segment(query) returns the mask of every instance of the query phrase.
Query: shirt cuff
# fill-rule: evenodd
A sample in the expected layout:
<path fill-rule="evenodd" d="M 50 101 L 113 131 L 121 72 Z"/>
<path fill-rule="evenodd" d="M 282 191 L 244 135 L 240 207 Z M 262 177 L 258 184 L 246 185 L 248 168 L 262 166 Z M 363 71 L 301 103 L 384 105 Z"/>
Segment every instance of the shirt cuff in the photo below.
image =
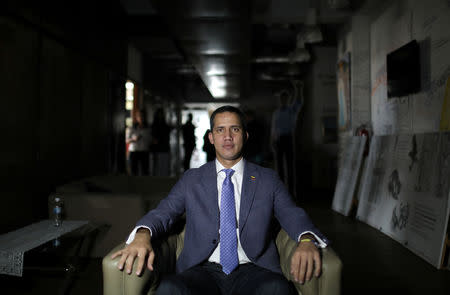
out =
<path fill-rule="evenodd" d="M 138 226 L 136 226 L 130 234 L 126 242 L 127 245 L 131 243 L 134 240 L 137 230 L 141 228 L 145 228 L 149 230 L 150 232 L 150 236 L 152 236 L 152 232 L 150 228 L 146 226 L 142 225 Z"/>
<path fill-rule="evenodd" d="M 317 243 L 316 244 L 318 247 L 323 248 L 327 247 L 327 243 L 326 243 L 314 233 L 310 231 L 305 231 L 300 234 L 298 238 L 298 242 L 299 242 L 303 234 L 309 234 L 313 235 Z"/>

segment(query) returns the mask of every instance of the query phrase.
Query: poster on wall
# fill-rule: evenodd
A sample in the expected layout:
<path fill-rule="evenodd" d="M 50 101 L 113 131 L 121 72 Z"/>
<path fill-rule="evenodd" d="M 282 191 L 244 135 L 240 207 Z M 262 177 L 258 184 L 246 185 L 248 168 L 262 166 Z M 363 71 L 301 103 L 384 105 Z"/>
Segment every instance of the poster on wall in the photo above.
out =
<path fill-rule="evenodd" d="M 342 59 L 337 63 L 337 83 L 338 111 L 339 109 L 338 118 L 338 126 L 340 131 L 345 131 L 350 129 L 351 115 L 350 102 L 351 97 L 350 90 L 350 53 L 346 53 Z"/>
<path fill-rule="evenodd" d="M 367 138 L 366 136 L 354 136 L 347 139 L 342 155 L 341 166 L 340 166 L 333 199 L 332 208 L 335 211 L 347 216 L 350 214 L 357 184 L 360 173 L 363 160 L 363 154 Z"/>
<path fill-rule="evenodd" d="M 372 137 L 370 151 L 362 180 L 356 218 L 371 225 L 400 243 L 436 267 L 441 267 L 443 252 L 449 216 L 450 177 L 450 132 L 441 133 L 405 134 Z"/>

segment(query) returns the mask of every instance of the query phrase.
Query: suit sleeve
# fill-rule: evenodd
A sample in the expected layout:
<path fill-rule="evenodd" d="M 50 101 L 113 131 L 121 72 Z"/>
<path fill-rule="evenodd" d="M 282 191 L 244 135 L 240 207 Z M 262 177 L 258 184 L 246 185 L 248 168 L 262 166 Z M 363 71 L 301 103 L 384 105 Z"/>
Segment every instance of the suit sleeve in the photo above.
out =
<path fill-rule="evenodd" d="M 143 226 L 149 228 L 152 233 L 152 238 L 155 238 L 162 234 L 167 233 L 171 227 L 185 211 L 185 207 L 186 185 L 188 176 L 185 175 L 176 183 L 166 198 L 161 201 L 156 208 L 150 211 L 136 223 L 136 227 Z"/>
<path fill-rule="evenodd" d="M 295 205 L 291 196 L 284 185 L 274 171 L 272 172 L 273 183 L 274 214 L 281 226 L 293 240 L 297 241 L 300 235 L 306 232 L 310 232 L 317 237 L 326 245 L 328 241 L 324 235 L 316 228 L 307 214 L 303 209 Z"/>

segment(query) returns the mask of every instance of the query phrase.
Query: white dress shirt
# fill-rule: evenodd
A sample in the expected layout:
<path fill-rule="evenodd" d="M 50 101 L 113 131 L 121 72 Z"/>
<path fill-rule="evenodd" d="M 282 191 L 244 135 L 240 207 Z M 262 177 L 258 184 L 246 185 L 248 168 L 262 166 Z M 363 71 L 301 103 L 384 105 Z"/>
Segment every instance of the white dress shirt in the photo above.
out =
<path fill-rule="evenodd" d="M 239 217 L 241 197 L 242 182 L 243 178 L 244 166 L 245 161 L 242 158 L 239 162 L 234 165 L 231 169 L 235 171 L 231 177 L 234 189 L 236 212 L 237 227 L 236 229 L 238 245 L 237 249 L 238 253 L 239 264 L 247 263 L 251 261 L 250 260 L 245 253 L 242 247 L 239 236 Z M 226 175 L 223 169 L 227 169 L 216 159 L 217 184 L 218 196 L 218 205 L 220 211 L 222 185 L 225 179 Z M 220 238 L 216 248 L 213 252 L 207 261 L 214 262 L 220 264 Z M 220 228 L 219 231 L 220 234 Z"/>

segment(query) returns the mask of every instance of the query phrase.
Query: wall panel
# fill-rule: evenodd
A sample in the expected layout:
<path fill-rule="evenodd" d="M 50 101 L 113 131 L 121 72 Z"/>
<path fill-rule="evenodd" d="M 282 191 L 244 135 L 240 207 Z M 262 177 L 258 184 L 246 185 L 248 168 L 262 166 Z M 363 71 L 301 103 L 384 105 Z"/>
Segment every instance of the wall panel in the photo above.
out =
<path fill-rule="evenodd" d="M 78 177 L 80 173 L 79 165 L 81 130 L 80 126 L 81 118 L 81 60 L 79 56 L 55 41 L 44 37 L 42 47 L 42 59 L 40 75 L 41 92 L 39 125 L 40 125 L 39 151 L 40 155 L 40 175 L 44 183 L 58 183 Z"/>
<path fill-rule="evenodd" d="M 2 182 L 0 195 L 1 204 L 0 209 L 1 231 L 9 230 L 15 226 L 24 225 L 32 219 L 32 204 L 31 199 L 34 189 L 35 152 L 37 107 L 38 85 L 36 81 L 38 61 L 37 49 L 39 40 L 37 33 L 23 26 L 16 24 L 5 18 L 0 18 L 0 94 L 2 105 L 0 109 L 2 141 L 0 149 L 0 167 Z"/>

